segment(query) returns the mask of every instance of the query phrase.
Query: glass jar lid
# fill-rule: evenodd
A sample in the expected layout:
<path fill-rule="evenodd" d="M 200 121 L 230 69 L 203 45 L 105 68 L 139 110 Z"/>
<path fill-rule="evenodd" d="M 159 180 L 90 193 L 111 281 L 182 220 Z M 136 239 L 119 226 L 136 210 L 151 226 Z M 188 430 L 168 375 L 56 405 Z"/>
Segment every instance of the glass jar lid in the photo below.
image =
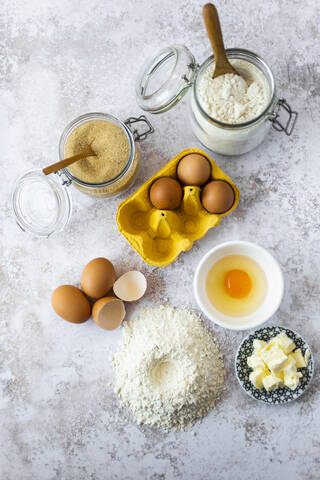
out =
<path fill-rule="evenodd" d="M 40 237 L 47 237 L 64 229 L 70 219 L 72 208 L 71 197 L 68 190 L 63 184 L 59 176 L 55 174 L 45 176 L 41 169 L 34 169 L 26 172 L 16 181 L 12 195 L 12 207 L 18 224 L 22 230 L 33 234 Z"/>
<path fill-rule="evenodd" d="M 136 87 L 137 102 L 142 109 L 154 113 L 161 113 L 166 111 L 173 107 L 184 95 L 192 83 L 196 72 L 197 66 L 194 57 L 187 47 L 180 45 L 175 45 L 167 47 L 145 62 L 139 75 Z"/>

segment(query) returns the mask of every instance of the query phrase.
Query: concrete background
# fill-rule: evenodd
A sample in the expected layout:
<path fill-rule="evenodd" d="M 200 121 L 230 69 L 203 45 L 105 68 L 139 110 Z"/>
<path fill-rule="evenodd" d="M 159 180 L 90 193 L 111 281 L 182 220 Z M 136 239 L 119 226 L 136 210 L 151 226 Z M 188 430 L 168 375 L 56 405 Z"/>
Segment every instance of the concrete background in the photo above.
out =
<path fill-rule="evenodd" d="M 274 408 L 256 403 L 240 390 L 233 372 L 234 353 L 245 333 L 235 333 L 211 326 L 220 343 L 227 369 L 227 392 L 218 407 L 189 432 L 167 434 L 134 425 L 120 409 L 111 388 L 112 370 L 108 359 L 121 336 L 121 330 L 111 333 L 101 330 L 91 321 L 79 326 L 66 323 L 56 316 L 50 306 L 50 294 L 57 285 L 78 282 L 84 265 L 95 256 L 106 256 L 114 262 L 118 274 L 130 269 L 139 269 L 148 276 L 149 291 L 141 304 L 162 303 L 166 297 L 170 304 L 198 310 L 192 292 L 193 273 L 201 257 L 214 245 L 230 239 L 249 239 L 267 247 L 281 263 L 285 275 L 286 289 L 281 308 L 268 324 L 281 324 L 296 330 L 311 344 L 316 362 L 319 354 L 319 168 L 320 77 L 319 58 L 319 3 L 315 0 L 267 0 L 218 0 L 226 46 L 247 48 L 259 53 L 272 66 L 279 91 L 299 113 L 297 126 L 291 138 L 273 131 L 258 149 L 240 158 L 214 155 L 215 160 L 234 179 L 241 191 L 240 204 L 236 211 L 169 267 L 162 269 L 148 267 L 117 231 L 115 213 L 119 200 L 94 200 L 72 189 L 74 210 L 70 224 L 64 232 L 49 239 L 32 238 L 18 229 L 11 212 L 10 195 L 14 179 L 26 170 L 56 162 L 59 136 L 67 123 L 81 113 L 96 111 L 110 112 L 122 119 L 141 113 L 136 105 L 134 87 L 137 73 L 145 58 L 167 44 L 181 43 L 188 46 L 200 63 L 211 53 L 201 17 L 202 2 L 189 0 L 82 1 L 74 0 L 3 0 L 0 11 L 0 79 L 1 197 L 0 278 L 1 282 L 0 383 L 0 480 L 109 479 L 202 479 L 266 480 L 276 478 L 315 480 L 319 478 L 320 426 L 319 376 L 317 369 L 311 389 L 298 401 L 286 406 Z M 199 145 L 193 135 L 186 115 L 188 97 L 169 113 L 151 118 L 156 130 L 153 136 L 142 144 L 143 164 L 137 186 L 183 149 Z M 139 304 L 130 307 L 128 317 L 133 317 Z"/>

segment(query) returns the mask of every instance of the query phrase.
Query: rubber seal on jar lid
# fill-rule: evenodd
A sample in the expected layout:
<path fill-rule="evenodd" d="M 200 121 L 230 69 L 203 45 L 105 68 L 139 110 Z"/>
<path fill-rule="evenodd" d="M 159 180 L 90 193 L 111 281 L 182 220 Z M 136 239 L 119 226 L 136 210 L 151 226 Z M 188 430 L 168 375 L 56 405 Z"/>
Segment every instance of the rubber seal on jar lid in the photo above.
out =
<path fill-rule="evenodd" d="M 197 67 L 194 57 L 187 47 L 180 45 L 169 46 L 159 52 L 154 56 L 148 59 L 143 66 L 138 78 L 136 89 L 137 102 L 142 109 L 155 114 L 167 111 L 180 101 L 191 85 L 195 75 Z"/>
<path fill-rule="evenodd" d="M 62 183 L 58 175 L 53 174 L 45 176 L 41 169 L 34 169 L 26 172 L 21 176 L 16 181 L 12 195 L 12 207 L 18 224 L 22 230 L 33 234 L 40 237 L 47 237 L 64 229 L 68 222 L 71 216 L 72 206 L 71 197 L 67 188 Z"/>

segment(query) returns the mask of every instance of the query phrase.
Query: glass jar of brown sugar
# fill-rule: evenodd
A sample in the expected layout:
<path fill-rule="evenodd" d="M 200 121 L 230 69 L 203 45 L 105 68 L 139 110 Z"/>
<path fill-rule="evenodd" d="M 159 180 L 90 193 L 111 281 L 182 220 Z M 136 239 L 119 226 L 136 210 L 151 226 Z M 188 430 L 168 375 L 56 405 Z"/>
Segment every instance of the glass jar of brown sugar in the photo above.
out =
<path fill-rule="evenodd" d="M 96 156 L 88 157 L 80 160 L 61 171 L 61 175 L 67 184 L 71 183 L 82 192 L 95 197 L 113 197 L 122 193 L 131 186 L 136 178 L 140 162 L 140 151 L 136 143 L 146 138 L 148 134 L 153 133 L 153 128 L 144 115 L 137 118 L 132 117 L 124 122 L 109 114 L 101 113 L 88 113 L 77 118 L 66 127 L 62 134 L 59 145 L 59 158 L 63 159 L 79 153 L 90 144 Z M 144 129 L 140 134 L 135 127 L 137 123 L 144 124 Z"/>

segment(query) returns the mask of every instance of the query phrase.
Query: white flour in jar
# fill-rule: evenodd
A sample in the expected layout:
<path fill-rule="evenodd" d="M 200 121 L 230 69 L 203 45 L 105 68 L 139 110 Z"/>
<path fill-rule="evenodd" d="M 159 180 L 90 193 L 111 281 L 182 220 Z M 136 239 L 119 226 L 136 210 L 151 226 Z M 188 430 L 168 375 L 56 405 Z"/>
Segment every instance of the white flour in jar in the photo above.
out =
<path fill-rule="evenodd" d="M 148 308 L 141 311 L 136 319 L 124 325 L 124 333 L 123 342 L 113 358 L 113 364 L 116 376 L 115 390 L 119 394 L 122 406 L 129 408 L 135 421 L 140 424 L 146 424 L 167 430 L 172 429 L 179 430 L 192 425 L 211 410 L 220 397 L 224 387 L 224 365 L 218 347 L 212 336 L 204 327 L 198 316 L 185 310 L 176 310 L 166 305 L 154 308 Z"/>
<path fill-rule="evenodd" d="M 237 124 L 246 122 L 255 118 L 261 114 L 267 106 L 269 98 L 269 90 L 261 71 L 254 65 L 241 59 L 229 60 L 241 76 L 234 74 L 228 74 L 222 75 L 214 79 L 212 77 L 215 66 L 212 62 L 202 74 L 199 83 L 197 93 L 200 104 L 206 113 L 216 120 L 230 124 Z"/>

